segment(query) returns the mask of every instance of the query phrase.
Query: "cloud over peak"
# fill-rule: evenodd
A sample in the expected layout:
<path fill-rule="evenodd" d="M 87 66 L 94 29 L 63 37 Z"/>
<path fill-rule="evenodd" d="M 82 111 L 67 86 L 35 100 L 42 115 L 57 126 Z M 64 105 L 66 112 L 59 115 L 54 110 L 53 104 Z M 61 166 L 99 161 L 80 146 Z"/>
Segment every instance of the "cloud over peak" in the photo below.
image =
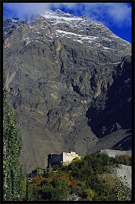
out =
<path fill-rule="evenodd" d="M 24 18 L 27 16 L 31 15 L 44 14 L 46 10 L 51 9 L 55 10 L 56 9 L 61 9 L 67 12 L 71 12 L 75 14 L 75 15 L 79 15 L 86 16 L 94 20 L 96 20 L 101 22 L 108 26 L 110 24 L 116 24 L 116 26 L 126 26 L 131 26 L 131 8 L 130 4 L 126 3 L 4 3 L 4 9 L 10 11 L 11 15 L 15 15 L 20 18 Z"/>

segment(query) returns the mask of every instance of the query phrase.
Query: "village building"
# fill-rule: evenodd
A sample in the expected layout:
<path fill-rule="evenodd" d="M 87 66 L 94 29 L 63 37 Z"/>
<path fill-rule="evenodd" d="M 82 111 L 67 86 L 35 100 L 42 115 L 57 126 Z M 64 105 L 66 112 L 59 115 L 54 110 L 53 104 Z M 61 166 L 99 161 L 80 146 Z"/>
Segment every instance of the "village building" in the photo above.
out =
<path fill-rule="evenodd" d="M 77 158 L 81 158 L 76 152 L 72 152 L 72 151 L 68 153 L 64 152 L 60 153 L 62 154 L 54 154 L 52 153 L 48 155 L 48 167 L 52 166 L 52 167 L 56 165 L 60 165 L 64 164 L 62 165 L 67 165 L 71 163 L 73 159 Z"/>
<path fill-rule="evenodd" d="M 127 155 L 131 156 L 131 150 L 125 151 L 118 150 L 104 149 L 105 150 L 101 150 L 100 153 L 102 153 L 106 154 L 110 157 L 116 158 L 114 157 L 122 155 Z"/>

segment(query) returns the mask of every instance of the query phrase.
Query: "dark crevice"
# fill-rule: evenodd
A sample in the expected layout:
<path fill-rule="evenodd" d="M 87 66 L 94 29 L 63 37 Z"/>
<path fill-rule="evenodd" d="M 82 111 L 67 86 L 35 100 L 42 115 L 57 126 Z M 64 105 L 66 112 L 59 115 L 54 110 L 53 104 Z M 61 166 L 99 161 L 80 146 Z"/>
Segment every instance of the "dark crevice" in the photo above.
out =
<path fill-rule="evenodd" d="M 85 96 L 81 93 L 79 86 L 77 85 L 74 86 L 72 82 L 72 84 L 73 90 L 78 94 L 83 97 Z"/>
<path fill-rule="evenodd" d="M 60 71 L 60 74 L 64 74 L 64 70 L 63 61 L 62 63 Z"/>

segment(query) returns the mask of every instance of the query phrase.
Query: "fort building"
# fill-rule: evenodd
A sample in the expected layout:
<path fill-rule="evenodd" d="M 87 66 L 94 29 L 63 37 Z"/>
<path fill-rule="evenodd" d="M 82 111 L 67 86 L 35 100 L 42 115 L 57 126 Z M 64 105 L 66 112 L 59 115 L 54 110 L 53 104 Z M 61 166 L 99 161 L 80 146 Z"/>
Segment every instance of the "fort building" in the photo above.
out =
<path fill-rule="evenodd" d="M 54 167 L 52 166 L 58 165 L 63 165 L 61 164 L 66 165 L 67 165 L 71 163 L 73 159 L 78 158 L 76 157 L 81 158 L 76 152 L 72 152 L 72 151 L 68 153 L 67 152 L 63 152 L 60 154 L 54 154 L 52 153 L 48 155 L 48 167 L 50 166 Z"/>

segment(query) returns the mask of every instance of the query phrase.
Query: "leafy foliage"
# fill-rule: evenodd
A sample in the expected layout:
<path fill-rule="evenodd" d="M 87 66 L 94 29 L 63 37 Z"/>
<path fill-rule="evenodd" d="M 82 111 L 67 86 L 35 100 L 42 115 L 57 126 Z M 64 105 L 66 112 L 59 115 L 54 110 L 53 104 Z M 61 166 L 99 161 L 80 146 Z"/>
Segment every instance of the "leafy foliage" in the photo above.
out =
<path fill-rule="evenodd" d="M 3 93 L 3 199 L 6 201 L 21 201 L 22 199 L 22 173 L 21 168 L 19 162 L 19 158 L 21 147 L 21 137 L 19 133 L 19 131 L 16 126 L 16 121 L 15 110 L 11 110 L 11 112 L 9 112 L 7 108 L 6 101 L 7 92 L 4 88 Z"/>
<path fill-rule="evenodd" d="M 70 183 L 69 176 L 68 174 L 64 174 L 60 173 L 59 174 L 55 173 L 50 173 L 50 175 L 51 176 L 46 178 L 41 176 L 37 176 L 32 179 L 32 183 L 29 186 L 30 193 L 31 195 L 29 197 L 29 201 L 33 201 L 33 193 L 34 195 L 34 200 L 42 200 L 49 201 L 47 200 L 58 201 L 62 201 L 66 198 L 68 197 L 70 189 L 69 187 Z"/>
<path fill-rule="evenodd" d="M 88 176 L 89 175 L 93 175 L 100 174 L 105 171 L 107 171 L 108 166 L 112 165 L 114 161 L 114 160 L 107 155 L 105 154 L 93 153 L 95 154 L 93 154 L 86 156 L 77 162 L 73 162 L 68 166 L 68 170 L 72 170 L 70 175 L 73 177 L 74 177 L 81 180 L 87 180 Z"/>
<path fill-rule="evenodd" d="M 130 156 L 128 155 L 119 155 L 121 156 L 116 156 L 115 161 L 116 164 L 118 164 L 131 165 L 132 164 L 132 160 Z"/>
<path fill-rule="evenodd" d="M 130 188 L 122 186 L 122 182 L 109 172 L 107 169 L 115 163 L 115 159 L 108 157 L 108 155 L 104 154 L 97 153 L 93 153 L 82 158 L 73 160 L 73 162 L 67 166 L 63 166 L 59 167 L 56 171 L 49 171 L 44 174 L 44 176 L 36 176 L 29 185 L 30 196 L 29 197 L 29 201 L 65 201 L 69 199 L 70 195 L 75 195 L 79 201 L 111 201 L 129 200 L 131 199 L 130 194 Z M 126 197 L 125 188 L 129 192 Z M 125 193 L 125 199 L 123 197 Z"/>
<path fill-rule="evenodd" d="M 92 189 L 88 188 L 89 189 L 83 189 L 79 191 L 79 197 L 80 195 L 82 199 L 83 197 L 83 200 L 90 201 L 92 201 L 95 195 L 95 193 Z"/>
<path fill-rule="evenodd" d="M 116 189 L 115 192 L 117 196 L 117 200 L 120 201 L 131 201 L 131 192 L 129 186 L 124 183 L 123 182 L 120 178 L 116 178 L 115 189 Z"/>

